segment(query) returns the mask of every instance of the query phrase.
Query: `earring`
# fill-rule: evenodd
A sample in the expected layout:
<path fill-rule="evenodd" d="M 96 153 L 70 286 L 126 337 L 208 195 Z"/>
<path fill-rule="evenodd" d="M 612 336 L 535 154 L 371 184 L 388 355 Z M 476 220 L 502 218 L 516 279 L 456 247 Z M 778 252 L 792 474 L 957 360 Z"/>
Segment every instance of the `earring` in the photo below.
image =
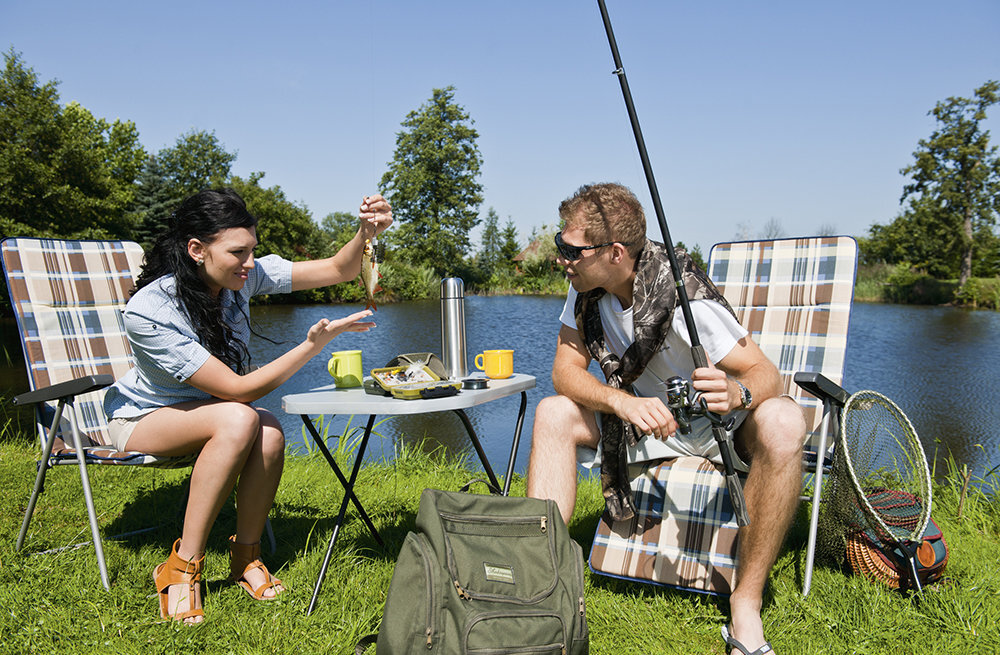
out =
<path fill-rule="evenodd" d="M 196 266 L 201 267 L 204 263 L 204 259 L 202 258 L 200 258 L 196 260 Z"/>

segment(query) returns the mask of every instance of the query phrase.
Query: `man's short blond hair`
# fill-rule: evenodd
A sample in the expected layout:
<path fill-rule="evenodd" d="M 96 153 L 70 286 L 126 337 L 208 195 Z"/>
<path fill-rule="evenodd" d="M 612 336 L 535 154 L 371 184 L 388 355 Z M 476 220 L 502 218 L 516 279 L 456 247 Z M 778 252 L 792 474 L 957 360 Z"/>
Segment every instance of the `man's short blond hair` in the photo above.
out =
<path fill-rule="evenodd" d="M 604 243 L 613 241 L 625 244 L 630 255 L 637 258 L 645 243 L 646 231 L 646 222 L 643 208 L 634 194 L 625 186 L 615 183 L 600 183 L 581 186 L 573 195 L 562 202 L 559 207 L 559 216 L 568 225 L 582 225 L 587 239 L 594 244 Z"/>

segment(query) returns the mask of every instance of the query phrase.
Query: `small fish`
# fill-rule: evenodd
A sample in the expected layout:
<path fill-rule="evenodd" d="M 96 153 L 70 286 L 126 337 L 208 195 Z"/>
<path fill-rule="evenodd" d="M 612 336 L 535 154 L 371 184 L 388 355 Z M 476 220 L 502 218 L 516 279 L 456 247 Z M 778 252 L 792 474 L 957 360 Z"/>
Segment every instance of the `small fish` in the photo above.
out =
<path fill-rule="evenodd" d="M 360 277 L 359 281 L 365 292 L 366 300 L 366 304 L 365 308 L 377 311 L 377 307 L 374 301 L 374 293 L 383 290 L 379 284 L 379 280 L 382 276 L 378 269 L 378 264 L 381 259 L 381 249 L 378 244 L 373 244 L 371 240 L 366 240 L 362 258 Z"/>

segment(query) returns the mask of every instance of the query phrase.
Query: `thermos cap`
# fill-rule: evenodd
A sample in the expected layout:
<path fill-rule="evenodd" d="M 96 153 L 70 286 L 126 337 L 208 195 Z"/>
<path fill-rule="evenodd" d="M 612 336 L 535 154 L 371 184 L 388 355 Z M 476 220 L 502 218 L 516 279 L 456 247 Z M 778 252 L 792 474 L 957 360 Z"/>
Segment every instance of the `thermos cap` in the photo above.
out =
<path fill-rule="evenodd" d="M 464 281 L 460 278 L 452 277 L 442 279 L 441 284 L 441 298 L 464 298 Z"/>

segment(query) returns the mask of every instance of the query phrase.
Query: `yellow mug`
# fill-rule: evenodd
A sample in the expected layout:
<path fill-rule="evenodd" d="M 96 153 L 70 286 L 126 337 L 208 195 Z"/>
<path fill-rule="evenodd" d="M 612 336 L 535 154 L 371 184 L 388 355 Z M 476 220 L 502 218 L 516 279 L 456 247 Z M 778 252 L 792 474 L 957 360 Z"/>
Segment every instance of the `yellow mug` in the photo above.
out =
<path fill-rule="evenodd" d="M 513 350 L 505 349 L 498 350 L 486 350 L 482 353 L 477 355 L 475 359 L 475 365 L 479 370 L 483 370 L 488 378 L 495 379 L 502 379 L 510 377 L 513 372 Z"/>
<path fill-rule="evenodd" d="M 361 387 L 363 378 L 362 355 L 362 350 L 346 350 L 331 353 L 331 357 L 328 363 L 328 371 L 333 378 L 338 388 Z"/>

